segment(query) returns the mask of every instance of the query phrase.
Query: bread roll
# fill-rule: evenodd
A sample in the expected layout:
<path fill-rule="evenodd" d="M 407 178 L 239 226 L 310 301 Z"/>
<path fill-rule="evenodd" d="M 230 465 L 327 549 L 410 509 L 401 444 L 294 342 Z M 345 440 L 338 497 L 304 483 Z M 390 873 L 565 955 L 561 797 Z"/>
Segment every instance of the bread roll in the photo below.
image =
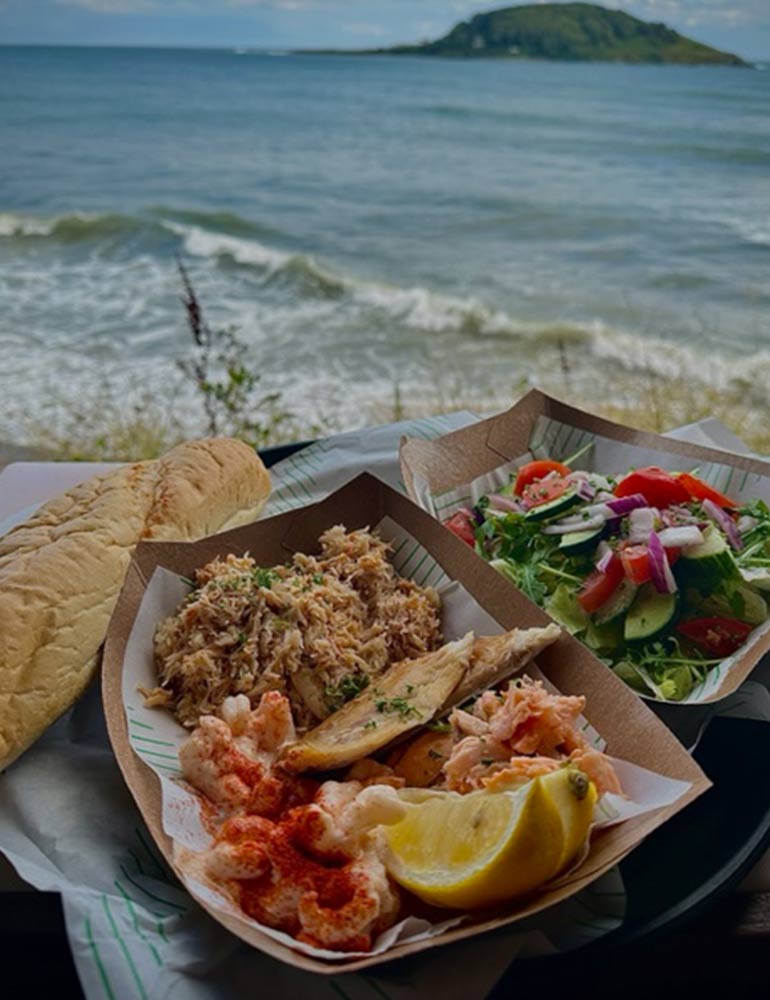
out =
<path fill-rule="evenodd" d="M 11 762 L 81 695 L 96 670 L 99 651 L 135 546 L 141 540 L 191 540 L 254 520 L 271 491 L 269 475 L 253 449 L 235 439 L 219 438 L 183 443 L 159 459 L 129 465 L 90 480 L 46 503 L 30 518 L 0 539 L 0 770 Z"/>

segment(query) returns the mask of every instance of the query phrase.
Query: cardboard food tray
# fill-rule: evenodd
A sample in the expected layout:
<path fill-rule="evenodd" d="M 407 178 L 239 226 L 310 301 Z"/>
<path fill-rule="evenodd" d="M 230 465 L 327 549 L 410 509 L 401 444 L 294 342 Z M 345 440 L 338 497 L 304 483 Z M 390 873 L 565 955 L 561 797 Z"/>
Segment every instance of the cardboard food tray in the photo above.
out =
<path fill-rule="evenodd" d="M 137 757 L 130 744 L 122 690 L 123 661 L 128 639 L 145 591 L 155 569 L 161 567 L 186 576 L 216 556 L 247 551 L 264 566 L 285 562 L 294 551 L 317 552 L 320 533 L 339 522 L 351 529 L 374 525 L 388 516 L 420 542 L 450 579 L 459 581 L 469 593 L 503 628 L 541 626 L 550 619 L 424 511 L 368 474 L 357 478 L 320 503 L 192 543 L 142 543 L 137 549 L 108 631 L 103 662 L 103 699 L 109 734 L 120 768 L 153 837 L 169 865 L 185 880 L 174 862 L 171 838 L 163 831 L 160 783 L 155 773 Z M 366 968 L 511 924 L 575 894 L 613 866 L 649 834 L 710 787 L 708 779 L 668 729 L 621 681 L 605 669 L 581 644 L 566 633 L 538 658 L 538 668 L 565 694 L 584 694 L 587 698 L 586 718 L 605 736 L 610 754 L 690 785 L 675 802 L 601 831 L 592 841 L 590 852 L 574 876 L 542 893 L 429 938 L 396 945 L 377 956 L 330 962 L 300 953 L 198 900 L 220 923 L 249 944 L 293 966 L 320 973 L 332 974 Z"/>
<path fill-rule="evenodd" d="M 442 521 L 477 492 L 493 491 L 507 481 L 510 469 L 535 457 L 563 460 L 591 443 L 592 447 L 579 463 L 580 468 L 607 474 L 620 473 L 630 468 L 654 464 L 669 470 L 690 470 L 697 467 L 702 479 L 739 501 L 760 498 L 770 503 L 770 463 L 757 459 L 662 436 L 621 425 L 569 405 L 533 389 L 508 411 L 431 441 L 407 437 L 402 442 L 400 452 L 402 474 L 410 497 Z M 739 687 L 770 648 L 770 620 L 754 629 L 746 644 L 738 652 L 711 670 L 683 701 L 666 703 L 676 705 L 716 702 L 728 696 Z M 474 483 L 472 492 L 464 488 Z"/>

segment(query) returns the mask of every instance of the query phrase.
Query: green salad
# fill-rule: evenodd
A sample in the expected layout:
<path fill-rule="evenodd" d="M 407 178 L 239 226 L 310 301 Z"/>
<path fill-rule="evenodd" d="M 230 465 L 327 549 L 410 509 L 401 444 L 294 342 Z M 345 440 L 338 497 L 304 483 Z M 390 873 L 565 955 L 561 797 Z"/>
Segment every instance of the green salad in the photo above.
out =
<path fill-rule="evenodd" d="M 769 617 L 766 595 L 770 592 L 770 509 L 762 499 L 739 505 L 691 472 L 673 473 L 651 466 L 612 477 L 574 469 L 560 462 L 539 459 L 522 467 L 502 491 L 481 497 L 473 507 L 458 510 L 444 523 L 561 625 L 584 642 L 633 688 L 660 700 L 682 700 L 718 665 L 745 645 L 752 631 Z"/>

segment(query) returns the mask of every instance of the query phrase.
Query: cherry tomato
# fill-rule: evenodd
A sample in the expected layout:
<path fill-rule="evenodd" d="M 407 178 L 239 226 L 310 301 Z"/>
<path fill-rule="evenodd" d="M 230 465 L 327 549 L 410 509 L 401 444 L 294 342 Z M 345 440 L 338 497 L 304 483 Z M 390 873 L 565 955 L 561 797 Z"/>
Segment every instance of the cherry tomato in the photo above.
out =
<path fill-rule="evenodd" d="M 678 631 L 700 648 L 713 655 L 725 657 L 730 655 L 741 647 L 752 630 L 752 626 L 736 619 L 712 617 L 691 620 L 678 625 Z"/>
<path fill-rule="evenodd" d="M 738 506 L 735 502 L 703 481 L 688 473 L 679 473 L 676 477 L 689 494 L 691 499 L 698 500 L 703 500 L 708 499 L 715 503 L 719 506 L 724 508 L 733 509 Z"/>
<path fill-rule="evenodd" d="M 561 476 L 565 476 L 570 473 L 569 467 L 560 462 L 549 460 L 535 460 L 521 467 L 518 472 L 514 488 L 515 495 L 521 496 L 528 485 L 543 478 L 552 472 L 557 472 Z"/>
<path fill-rule="evenodd" d="M 647 545 L 641 544 L 629 545 L 622 548 L 619 553 L 624 572 L 627 579 L 632 583 L 639 586 L 651 579 L 651 570 Z"/>
<path fill-rule="evenodd" d="M 651 580 L 651 570 L 648 547 L 643 544 L 623 543 L 618 551 L 626 578 L 635 585 L 639 586 Z M 665 550 L 669 565 L 673 566 L 680 556 L 682 549 L 668 546 Z"/>
<path fill-rule="evenodd" d="M 553 501 L 574 488 L 574 484 L 562 476 L 554 476 L 550 478 L 534 482 L 525 487 L 522 494 L 522 501 L 528 509 Z"/>
<path fill-rule="evenodd" d="M 622 561 L 617 555 L 613 555 L 606 571 L 595 570 L 585 579 L 577 596 L 579 602 L 584 611 L 592 615 L 614 592 L 624 577 L 624 571 Z"/>
<path fill-rule="evenodd" d="M 673 475 L 655 466 L 636 470 L 630 473 L 619 482 L 614 491 L 616 497 L 623 497 L 638 493 L 643 495 L 649 504 L 659 508 L 663 508 L 671 504 L 686 503 L 690 502 L 691 497 L 684 485 Z"/>
<path fill-rule="evenodd" d="M 471 546 L 475 546 L 475 521 L 471 512 L 466 509 L 460 509 L 453 515 L 443 523 L 451 531 L 464 542 Z"/>

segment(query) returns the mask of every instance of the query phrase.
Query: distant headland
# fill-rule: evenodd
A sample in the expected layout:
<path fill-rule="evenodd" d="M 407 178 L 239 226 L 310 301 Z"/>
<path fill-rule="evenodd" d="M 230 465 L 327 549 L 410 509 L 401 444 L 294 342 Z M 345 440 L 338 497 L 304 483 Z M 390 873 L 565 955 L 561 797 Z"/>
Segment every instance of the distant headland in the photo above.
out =
<path fill-rule="evenodd" d="M 453 58 L 522 58 L 567 61 L 594 61 L 651 64 L 718 65 L 744 67 L 749 65 L 736 55 L 721 51 L 690 39 L 661 23 L 644 21 L 624 12 L 586 3 L 551 3 L 513 6 L 477 15 L 456 25 L 443 38 L 417 44 L 362 50 L 313 50 L 317 53 L 361 55 L 411 55 Z"/>

